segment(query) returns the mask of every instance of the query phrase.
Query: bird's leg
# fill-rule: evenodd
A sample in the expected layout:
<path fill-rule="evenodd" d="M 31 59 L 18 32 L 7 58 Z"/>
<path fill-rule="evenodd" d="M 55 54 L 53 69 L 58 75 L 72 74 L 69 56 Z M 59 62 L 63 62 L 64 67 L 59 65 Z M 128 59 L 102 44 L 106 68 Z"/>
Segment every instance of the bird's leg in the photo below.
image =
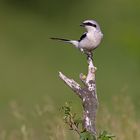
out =
<path fill-rule="evenodd" d="M 89 59 L 93 60 L 93 53 L 91 51 L 87 51 L 82 48 L 80 48 L 80 51 L 85 54 L 87 55 L 87 60 L 89 60 Z"/>
<path fill-rule="evenodd" d="M 93 62 L 93 53 L 91 52 L 86 52 L 87 58 L 88 61 L 92 60 Z"/>

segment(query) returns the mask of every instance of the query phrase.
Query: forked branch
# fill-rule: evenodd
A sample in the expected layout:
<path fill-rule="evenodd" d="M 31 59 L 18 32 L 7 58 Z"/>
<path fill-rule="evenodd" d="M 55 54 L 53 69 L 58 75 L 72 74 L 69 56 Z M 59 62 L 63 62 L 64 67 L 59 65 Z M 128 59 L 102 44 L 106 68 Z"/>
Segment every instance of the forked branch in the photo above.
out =
<path fill-rule="evenodd" d="M 82 102 L 83 108 L 83 128 L 87 131 L 93 134 L 94 135 L 96 135 L 96 114 L 98 106 L 98 102 L 96 90 L 96 84 L 95 75 L 96 67 L 94 67 L 93 62 L 91 57 L 88 57 L 88 72 L 87 76 L 80 74 L 80 78 L 83 83 L 84 83 L 84 87 L 82 87 L 76 82 L 72 79 L 70 79 L 60 72 L 59 71 L 59 76 L 66 84 L 67 85 L 80 97 Z"/>

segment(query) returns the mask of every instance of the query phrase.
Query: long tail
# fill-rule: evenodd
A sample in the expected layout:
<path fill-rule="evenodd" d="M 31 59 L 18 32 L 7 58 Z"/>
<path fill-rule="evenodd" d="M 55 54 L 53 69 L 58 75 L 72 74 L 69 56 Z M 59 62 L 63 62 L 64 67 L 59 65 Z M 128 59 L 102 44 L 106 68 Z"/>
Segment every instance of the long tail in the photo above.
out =
<path fill-rule="evenodd" d="M 53 38 L 49 38 L 55 40 L 66 41 L 66 42 L 71 40 L 60 38 L 55 38 L 51 37 Z"/>
<path fill-rule="evenodd" d="M 79 42 L 75 40 L 71 40 L 62 38 L 57 38 L 51 37 L 53 38 L 49 38 L 53 40 L 63 41 L 67 43 L 73 44 L 76 48 L 78 48 L 78 44 Z"/>

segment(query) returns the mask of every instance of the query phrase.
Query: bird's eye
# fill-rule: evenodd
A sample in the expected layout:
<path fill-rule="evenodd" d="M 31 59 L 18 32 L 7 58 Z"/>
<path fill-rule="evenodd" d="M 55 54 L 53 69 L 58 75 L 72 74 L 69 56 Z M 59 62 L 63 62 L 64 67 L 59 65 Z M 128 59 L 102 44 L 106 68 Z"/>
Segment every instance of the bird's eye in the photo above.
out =
<path fill-rule="evenodd" d="M 97 27 L 96 24 L 91 25 L 96 28 Z"/>

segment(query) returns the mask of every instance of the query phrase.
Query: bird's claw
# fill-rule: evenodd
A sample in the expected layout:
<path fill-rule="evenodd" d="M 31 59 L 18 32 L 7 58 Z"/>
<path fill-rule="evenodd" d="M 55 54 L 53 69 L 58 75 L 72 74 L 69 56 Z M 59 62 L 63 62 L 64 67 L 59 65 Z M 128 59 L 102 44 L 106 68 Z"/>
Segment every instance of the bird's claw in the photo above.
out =
<path fill-rule="evenodd" d="M 87 57 L 88 61 L 89 59 L 93 60 L 93 53 L 91 52 L 88 52 L 86 53 Z"/>

